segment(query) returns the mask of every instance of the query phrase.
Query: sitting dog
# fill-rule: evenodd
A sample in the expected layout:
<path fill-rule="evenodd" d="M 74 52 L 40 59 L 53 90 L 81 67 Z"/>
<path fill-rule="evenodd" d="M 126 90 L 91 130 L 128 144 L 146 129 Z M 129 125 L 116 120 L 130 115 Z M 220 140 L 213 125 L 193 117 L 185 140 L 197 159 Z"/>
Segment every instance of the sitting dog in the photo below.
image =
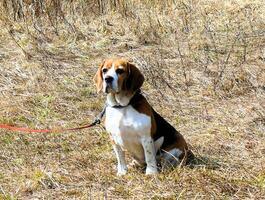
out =
<path fill-rule="evenodd" d="M 107 93 L 105 125 L 106 131 L 110 134 L 113 141 L 113 146 L 118 162 L 117 171 L 117 175 L 125 175 L 127 171 L 127 167 L 125 159 L 125 150 L 127 150 L 139 164 L 146 165 L 146 174 L 155 174 L 158 172 L 157 163 L 157 157 L 166 160 L 173 165 L 177 163 L 187 155 L 188 147 L 182 135 L 176 130 L 152 108 L 140 91 L 140 89 L 144 81 L 144 76 L 136 66 L 123 59 L 108 59 L 101 64 L 98 69 L 94 79 L 98 92 L 102 91 Z"/>

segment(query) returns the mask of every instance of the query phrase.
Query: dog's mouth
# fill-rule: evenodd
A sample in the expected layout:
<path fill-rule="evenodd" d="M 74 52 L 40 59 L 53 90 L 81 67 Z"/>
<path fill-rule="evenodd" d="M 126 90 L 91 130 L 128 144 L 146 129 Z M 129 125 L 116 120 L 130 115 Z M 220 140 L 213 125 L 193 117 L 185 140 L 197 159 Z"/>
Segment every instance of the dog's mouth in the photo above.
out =
<path fill-rule="evenodd" d="M 105 88 L 105 93 L 108 93 L 106 94 L 111 93 L 117 93 L 120 91 L 115 90 L 112 86 L 111 84 L 107 84 Z"/>

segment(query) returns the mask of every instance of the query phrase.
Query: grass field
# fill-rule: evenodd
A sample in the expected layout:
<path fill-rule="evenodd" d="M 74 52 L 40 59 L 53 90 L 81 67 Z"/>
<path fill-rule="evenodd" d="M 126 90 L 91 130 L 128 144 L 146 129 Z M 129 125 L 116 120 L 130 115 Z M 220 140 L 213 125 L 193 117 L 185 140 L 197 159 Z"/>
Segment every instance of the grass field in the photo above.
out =
<path fill-rule="evenodd" d="M 139 67 L 146 77 L 143 91 L 152 106 L 184 135 L 197 159 L 189 166 L 178 167 L 172 170 L 163 170 L 158 176 L 147 176 L 139 169 L 131 168 L 125 177 L 116 177 L 116 161 L 108 135 L 101 126 L 80 131 L 48 134 L 38 133 L 29 134 L 0 130 L 0 199 L 265 199 L 265 3 L 261 0 L 229 0 L 223 1 L 211 0 L 142 0 L 71 0 L 37 0 L 33 2 L 28 0 L 2 0 L 0 7 L 0 123 L 11 124 L 23 127 L 40 128 L 73 127 L 90 123 L 101 110 L 104 100 L 104 94 L 97 94 L 93 82 L 93 76 L 102 60 L 111 57 L 121 57 L 129 59 Z"/>

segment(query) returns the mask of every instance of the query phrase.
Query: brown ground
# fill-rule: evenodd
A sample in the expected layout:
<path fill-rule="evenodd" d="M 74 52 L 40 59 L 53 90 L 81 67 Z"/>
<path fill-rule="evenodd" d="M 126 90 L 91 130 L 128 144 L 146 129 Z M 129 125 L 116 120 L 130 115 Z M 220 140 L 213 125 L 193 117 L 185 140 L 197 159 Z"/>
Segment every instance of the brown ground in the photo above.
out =
<path fill-rule="evenodd" d="M 107 1 L 99 6 L 100 1 L 89 3 L 79 0 L 66 4 L 66 1 L 49 0 L 45 3 L 41 12 L 37 3 L 31 5 L 23 4 L 24 17 L 19 15 L 8 1 L 1 2 L 0 31 L 0 122 L 35 128 L 73 127 L 91 122 L 104 103 L 104 95 L 97 93 L 92 81 L 97 68 L 103 59 L 114 56 L 128 58 L 142 70 L 146 78 L 143 91 L 152 106 L 183 134 L 197 158 L 191 166 L 179 167 L 173 170 L 163 170 L 159 175 L 152 177 L 145 176 L 141 170 L 133 168 L 122 178 L 115 175 L 116 160 L 107 134 L 101 126 L 80 131 L 48 134 L 36 133 L 29 134 L 0 130 L 0 199 L 166 199 L 265 199 L 265 26 L 265 6 L 263 0 L 251 1 L 185 1 L 135 1 Z"/>

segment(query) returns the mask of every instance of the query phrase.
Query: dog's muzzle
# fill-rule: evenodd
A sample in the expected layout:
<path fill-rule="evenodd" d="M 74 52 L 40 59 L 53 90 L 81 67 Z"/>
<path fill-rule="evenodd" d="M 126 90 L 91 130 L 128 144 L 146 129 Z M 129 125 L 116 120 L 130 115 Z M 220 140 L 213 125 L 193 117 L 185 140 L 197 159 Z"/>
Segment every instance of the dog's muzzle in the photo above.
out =
<path fill-rule="evenodd" d="M 114 78 L 110 76 L 107 76 L 107 78 L 106 76 L 104 80 L 106 84 L 105 92 L 108 93 L 112 91 L 114 91 L 113 86 L 113 82 Z"/>

